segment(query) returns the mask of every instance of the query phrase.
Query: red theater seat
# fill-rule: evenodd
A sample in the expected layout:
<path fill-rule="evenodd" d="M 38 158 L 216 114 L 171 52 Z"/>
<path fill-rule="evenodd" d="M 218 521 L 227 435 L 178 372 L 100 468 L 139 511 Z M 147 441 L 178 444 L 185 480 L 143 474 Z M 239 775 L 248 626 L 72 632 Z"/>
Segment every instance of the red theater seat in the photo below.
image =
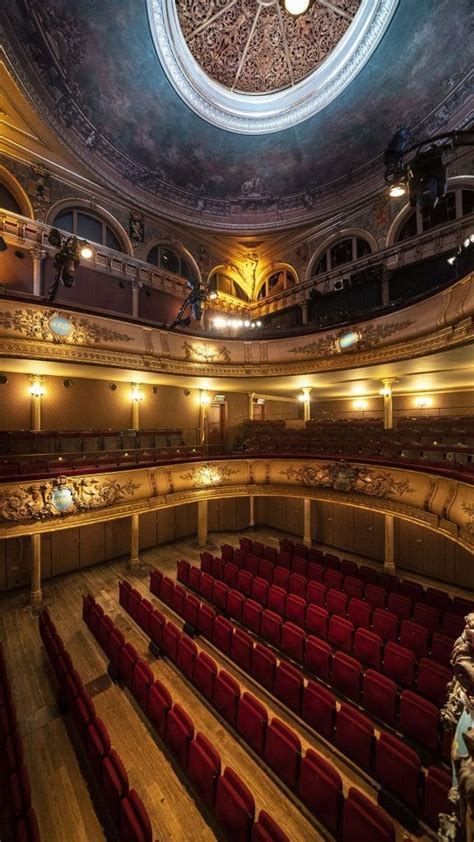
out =
<path fill-rule="evenodd" d="M 153 594 L 158 597 L 160 596 L 161 585 L 161 581 L 163 577 L 162 572 L 156 569 L 152 569 L 150 572 L 150 589 Z M 128 602 L 127 605 L 122 607 L 128 608 Z"/>
<path fill-rule="evenodd" d="M 202 693 L 209 702 L 212 702 L 214 690 L 214 684 L 217 673 L 217 667 L 215 661 L 204 652 L 200 651 L 194 662 L 194 684 L 198 690 Z"/>
<path fill-rule="evenodd" d="M 224 577 L 224 562 L 221 558 L 214 557 L 212 561 L 212 568 L 211 573 L 217 580 L 222 581 Z"/>
<path fill-rule="evenodd" d="M 451 610 L 452 604 L 452 600 L 448 593 L 434 588 L 428 587 L 426 591 L 425 598 L 426 604 L 438 609 L 442 613 L 447 613 Z"/>
<path fill-rule="evenodd" d="M 306 612 L 306 620 L 305 627 L 308 634 L 325 639 L 327 638 L 327 629 L 329 618 L 327 610 L 317 605 L 308 605 Z"/>
<path fill-rule="evenodd" d="M 264 646 L 257 643 L 253 649 L 251 655 L 251 674 L 257 682 L 271 692 L 273 692 L 276 666 L 277 661 L 273 653 Z"/>
<path fill-rule="evenodd" d="M 258 820 L 254 825 L 252 831 L 251 842 L 290 842 L 289 838 L 281 829 L 270 815 L 265 811 L 261 809 Z"/>
<path fill-rule="evenodd" d="M 269 586 L 267 581 L 256 575 L 252 582 L 252 599 L 258 603 L 263 606 L 267 606 L 268 590 Z"/>
<path fill-rule="evenodd" d="M 179 560 L 177 567 L 177 580 L 183 584 L 188 585 L 189 572 L 191 567 L 190 563 L 184 560 Z M 201 556 L 201 563 L 203 572 L 206 570 L 211 571 L 210 562 L 207 557 L 210 554 L 204 553 Z M 206 562 L 209 566 L 206 568 Z M 205 556 L 206 560 L 203 560 Z M 212 560 L 212 557 L 209 558 Z"/>
<path fill-rule="evenodd" d="M 240 593 L 236 590 L 230 589 L 227 598 L 227 611 L 230 617 L 231 617 L 239 622 L 242 620 L 243 608 L 245 597 Z"/>
<path fill-rule="evenodd" d="M 102 720 L 97 717 L 88 727 L 87 732 L 87 752 L 92 771 L 97 779 L 100 780 L 102 767 L 103 758 L 109 755 L 111 749 L 110 740 L 107 730 Z"/>
<path fill-rule="evenodd" d="M 152 831 L 149 817 L 141 800 L 135 790 L 131 789 L 126 797 L 121 800 L 120 805 L 120 842 L 152 842 Z"/>
<path fill-rule="evenodd" d="M 452 613 L 447 613 L 443 615 L 442 626 L 442 633 L 448 637 L 456 639 L 463 633 L 465 625 L 464 618 L 459 615 Z"/>
<path fill-rule="evenodd" d="M 233 629 L 232 622 L 221 616 L 217 616 L 214 622 L 213 637 L 213 642 L 216 647 L 225 654 L 229 656 Z"/>
<path fill-rule="evenodd" d="M 254 821 L 255 807 L 253 796 L 240 778 L 231 768 L 227 766 L 217 783 L 214 811 L 217 822 L 230 842 L 248 842 Z"/>
<path fill-rule="evenodd" d="M 232 546 L 228 544 L 221 545 L 221 556 L 224 563 L 232 562 L 234 555 L 234 550 Z"/>
<path fill-rule="evenodd" d="M 239 540 L 239 544 L 241 548 L 245 553 L 249 553 L 252 552 L 253 543 L 252 540 L 246 537 L 240 537 Z"/>
<path fill-rule="evenodd" d="M 406 743 L 387 733 L 382 731 L 377 742 L 375 764 L 375 777 L 383 786 L 399 798 L 414 812 L 418 812 L 422 779 L 421 772 L 421 762 L 416 752 L 411 749 Z"/>
<path fill-rule="evenodd" d="M 372 618 L 372 609 L 370 605 L 361 599 L 356 598 L 352 598 L 348 604 L 347 615 L 348 620 L 352 623 L 355 629 L 361 628 L 370 629 Z"/>
<path fill-rule="evenodd" d="M 338 571 L 340 568 L 340 561 L 339 557 L 333 554 L 329 553 L 324 553 L 324 564 L 326 568 Z"/>
<path fill-rule="evenodd" d="M 431 659 L 437 663 L 441 664 L 446 667 L 449 667 L 451 658 L 454 641 L 451 637 L 441 634 L 435 633 L 432 638 L 431 653 Z"/>
<path fill-rule="evenodd" d="M 268 590 L 267 603 L 267 609 L 276 613 L 281 617 L 285 617 L 286 602 L 287 594 L 284 589 L 273 584 Z"/>
<path fill-rule="evenodd" d="M 343 703 L 337 714 L 336 721 L 336 728 L 335 743 L 342 752 L 359 766 L 367 771 L 371 770 L 374 741 L 374 729 L 371 720 L 353 708 Z"/>
<path fill-rule="evenodd" d="M 258 575 L 259 557 L 251 553 L 246 556 L 245 563 L 245 568 L 252 576 L 257 577 Z"/>
<path fill-rule="evenodd" d="M 129 611 L 129 599 L 132 588 L 131 584 L 127 581 L 119 581 L 119 602 L 122 607 L 127 611 Z M 151 577 L 153 575 L 157 572 L 153 570 L 149 572 Z"/>
<path fill-rule="evenodd" d="M 304 658 L 304 664 L 306 668 L 317 676 L 326 680 L 329 678 L 332 656 L 332 649 L 329 644 L 311 635 L 307 635 Z"/>
<path fill-rule="evenodd" d="M 265 552 L 265 546 L 262 542 L 254 541 L 253 544 L 253 552 L 259 559 L 263 557 Z"/>
<path fill-rule="evenodd" d="M 470 600 L 465 599 L 461 597 L 455 596 L 453 599 L 453 613 L 464 617 L 468 614 L 474 612 L 474 602 Z"/>
<path fill-rule="evenodd" d="M 181 637 L 181 632 L 177 626 L 173 622 L 168 622 L 165 627 L 163 633 L 163 653 L 174 663 L 176 663 L 178 642 Z"/>
<path fill-rule="evenodd" d="M 136 618 L 137 623 L 148 636 L 149 634 L 149 629 L 150 617 L 153 610 L 153 606 L 149 600 L 143 598 L 140 602 L 137 607 L 137 611 Z"/>
<path fill-rule="evenodd" d="M 293 594 L 290 594 L 286 600 L 286 608 L 285 613 L 286 619 L 299 626 L 304 628 L 305 624 L 306 608 L 306 602 L 303 598 Z"/>
<path fill-rule="evenodd" d="M 296 556 L 292 558 L 291 566 L 291 570 L 292 574 L 296 574 L 303 577 L 307 577 L 307 569 L 308 563 L 306 559 L 302 557 Z"/>
<path fill-rule="evenodd" d="M 441 708 L 447 700 L 447 683 L 451 681 L 452 677 L 452 672 L 445 667 L 428 659 L 423 658 L 418 662 L 417 691 L 426 697 L 435 704 Z"/>
<path fill-rule="evenodd" d="M 348 652 L 352 652 L 354 627 L 350 621 L 337 616 L 332 616 L 329 621 L 328 628 L 328 641 L 338 648 L 342 649 Z"/>
<path fill-rule="evenodd" d="M 424 589 L 421 584 L 412 580 L 405 579 L 401 582 L 400 587 L 400 593 L 408 597 L 414 603 L 419 601 L 424 603 L 425 597 L 425 593 Z"/>
<path fill-rule="evenodd" d="M 343 586 L 343 591 L 347 596 L 349 600 L 353 599 L 353 598 L 361 600 L 363 598 L 364 588 L 364 584 L 360 579 L 356 578 L 352 575 L 346 575 L 344 579 Z"/>
<path fill-rule="evenodd" d="M 229 591 L 229 587 L 225 582 L 215 581 L 213 591 L 213 602 L 217 610 L 222 612 L 226 612 L 227 608 L 227 598 Z"/>
<path fill-rule="evenodd" d="M 364 628 L 360 628 L 356 630 L 354 637 L 354 656 L 366 665 L 377 669 L 381 669 L 382 655 L 382 641 L 379 635 Z"/>
<path fill-rule="evenodd" d="M 365 585 L 369 584 L 378 585 L 379 583 L 379 577 L 377 571 L 372 568 L 365 565 L 361 565 L 359 569 L 359 577 L 364 584 Z"/>
<path fill-rule="evenodd" d="M 166 728 L 167 716 L 172 706 L 172 699 L 167 689 L 160 681 L 156 680 L 153 685 L 149 688 L 147 704 L 147 715 L 151 723 L 159 735 L 164 741 L 166 734 Z"/>
<path fill-rule="evenodd" d="M 371 606 L 374 610 L 378 608 L 383 610 L 386 606 L 386 596 L 385 592 L 382 588 L 377 585 L 371 584 L 370 583 L 365 586 L 364 598 Z"/>
<path fill-rule="evenodd" d="M 445 771 L 436 767 L 430 766 L 427 771 L 425 781 L 422 816 L 425 821 L 432 829 L 437 830 L 439 825 L 439 813 L 445 813 L 449 814 L 452 810 L 452 806 L 448 800 L 449 791 L 452 785 L 452 776 Z"/>
<path fill-rule="evenodd" d="M 237 590 L 241 592 L 245 597 L 250 597 L 252 588 L 252 575 L 249 571 L 245 570 L 239 570 L 237 577 Z"/>
<path fill-rule="evenodd" d="M 439 749 L 440 736 L 439 731 L 439 711 L 436 706 L 408 690 L 401 693 L 399 722 L 400 730 L 415 741 L 434 752 Z"/>
<path fill-rule="evenodd" d="M 377 609 L 373 612 L 372 625 L 372 631 L 380 636 L 384 643 L 392 642 L 396 642 L 398 638 L 398 619 L 396 615 L 388 611 L 381 609 Z"/>
<path fill-rule="evenodd" d="M 288 587 L 288 581 L 290 573 L 288 569 L 284 567 L 280 566 L 276 566 L 274 569 L 273 581 L 275 585 L 282 588 L 286 591 Z"/>
<path fill-rule="evenodd" d="M 188 577 L 188 587 L 192 590 L 198 593 L 200 592 L 200 582 L 202 574 L 200 569 L 194 566 L 191 566 Z M 160 589 L 161 592 L 161 586 Z"/>
<path fill-rule="evenodd" d="M 90 617 L 89 626 L 92 633 L 96 639 L 98 639 L 100 620 L 104 615 L 104 611 L 102 607 L 98 604 L 94 604 L 91 609 L 90 613 Z"/>
<path fill-rule="evenodd" d="M 231 640 L 230 657 L 246 672 L 250 672 L 251 655 L 253 647 L 253 642 L 251 637 L 246 632 L 236 628 Z"/>
<path fill-rule="evenodd" d="M 269 584 L 271 585 L 273 581 L 273 573 L 274 565 L 268 560 L 263 557 L 259 559 L 258 570 L 258 576 Z"/>
<path fill-rule="evenodd" d="M 342 617 L 346 617 L 347 612 L 348 598 L 347 594 L 330 588 L 327 593 L 326 604 L 326 609 L 330 615 L 336 615 Z"/>
<path fill-rule="evenodd" d="M 237 580 L 238 568 L 235 564 L 231 563 L 226 563 L 224 569 L 224 581 L 228 586 L 230 588 L 235 588 L 237 584 Z"/>
<path fill-rule="evenodd" d="M 271 645 L 278 649 L 280 648 L 281 640 L 282 620 L 280 616 L 274 612 L 267 609 L 263 611 L 261 621 L 261 636 Z"/>
<path fill-rule="evenodd" d="M 292 557 L 292 553 L 289 553 L 282 549 L 278 552 L 277 561 L 278 565 L 286 568 L 289 572 L 291 571 Z"/>
<path fill-rule="evenodd" d="M 95 604 L 95 599 L 91 594 L 87 594 L 82 596 L 82 617 L 88 626 L 90 626 L 90 614 L 92 609 Z M 40 630 L 41 636 L 44 643 L 44 632 L 45 622 L 43 618 L 44 612 L 40 617 Z M 125 583 L 119 583 L 119 587 Z"/>
<path fill-rule="evenodd" d="M 112 748 L 110 754 L 103 759 L 102 765 L 101 788 L 101 793 L 110 814 L 113 818 L 114 823 L 118 824 L 120 816 L 120 804 L 122 799 L 127 796 L 129 789 L 129 785 L 128 776 L 124 766 L 117 752 Z"/>
<path fill-rule="evenodd" d="M 363 680 L 362 702 L 365 708 L 383 721 L 390 725 L 394 725 L 396 721 L 397 707 L 397 687 L 394 681 L 387 677 L 370 669 L 365 672 Z"/>
<path fill-rule="evenodd" d="M 204 604 L 201 604 L 199 608 L 197 620 L 197 628 L 200 634 L 201 634 L 210 641 L 213 636 L 213 629 L 215 617 L 216 617 L 215 610 L 211 607 Z"/>
<path fill-rule="evenodd" d="M 342 588 L 343 576 L 339 571 L 331 569 L 327 569 L 324 575 L 324 583 L 328 590 L 330 589 L 341 590 Z"/>
<path fill-rule="evenodd" d="M 214 578 L 211 574 L 202 571 L 199 584 L 199 593 L 202 598 L 210 602 L 213 602 Z"/>
<path fill-rule="evenodd" d="M 400 621 L 411 618 L 412 610 L 412 601 L 405 595 L 397 593 L 390 593 L 388 599 L 387 606 L 387 610 L 397 616 Z"/>
<path fill-rule="evenodd" d="M 332 661 L 332 684 L 342 693 L 355 701 L 359 701 L 361 686 L 362 668 L 360 662 L 343 652 L 338 652 L 334 654 Z"/>
<path fill-rule="evenodd" d="M 221 769 L 221 761 L 218 753 L 210 741 L 202 734 L 198 732 L 190 744 L 187 771 L 189 779 L 195 789 L 208 808 L 212 808 L 214 803 L 217 781 L 220 775 Z"/>
<path fill-rule="evenodd" d="M 194 666 L 195 660 L 198 655 L 198 650 L 196 645 L 190 638 L 183 634 L 178 641 L 176 663 L 179 670 L 191 681 L 193 680 L 194 672 Z"/>
<path fill-rule="evenodd" d="M 289 578 L 288 587 L 289 585 L 289 593 L 301 597 L 305 600 L 306 596 L 307 581 L 304 576 L 297 573 L 292 573 Z"/>
<path fill-rule="evenodd" d="M 355 840 L 362 842 L 395 842 L 395 833 L 393 825 L 383 810 L 374 804 L 359 791 L 350 787 L 344 806 L 341 842 L 355 842 Z"/>
<path fill-rule="evenodd" d="M 359 579 L 359 570 L 358 565 L 354 562 L 350 560 L 346 559 L 341 560 L 340 570 L 342 574 L 345 578 L 350 577 L 355 579 Z"/>
<path fill-rule="evenodd" d="M 125 644 L 125 639 L 123 634 L 118 629 L 114 629 L 109 635 L 108 646 L 108 654 L 111 663 L 117 674 L 119 673 L 120 661 L 120 654 L 122 649 Z"/>
<path fill-rule="evenodd" d="M 184 600 L 183 607 L 183 617 L 184 621 L 195 628 L 197 627 L 198 614 L 200 603 L 198 598 L 192 594 L 187 593 Z"/>
<path fill-rule="evenodd" d="M 136 649 L 129 643 L 125 643 L 120 650 L 119 663 L 119 676 L 128 688 L 131 689 L 133 680 L 133 674 L 135 666 L 139 658 Z"/>
<path fill-rule="evenodd" d="M 262 606 L 253 600 L 247 599 L 244 603 L 242 615 L 242 623 L 252 632 L 257 635 L 260 635 L 261 629 L 261 624 Z"/>
<path fill-rule="evenodd" d="M 239 701 L 237 715 L 237 729 L 249 746 L 260 756 L 262 756 L 265 744 L 268 717 L 266 709 L 261 703 L 245 691 Z"/>
<path fill-rule="evenodd" d="M 160 590 L 160 599 L 167 605 L 171 608 L 172 596 L 175 584 L 173 580 L 169 576 L 164 576 L 161 581 Z"/>
<path fill-rule="evenodd" d="M 108 655 L 109 651 L 109 641 L 110 635 L 114 629 L 114 624 L 111 618 L 107 615 L 103 615 L 100 621 L 99 625 L 98 636 L 98 640 L 99 644 L 105 653 Z"/>
<path fill-rule="evenodd" d="M 307 575 L 308 583 L 314 581 L 319 583 L 323 583 L 324 575 L 325 570 L 323 566 L 319 563 L 313 561 L 309 561 L 307 568 Z"/>
<path fill-rule="evenodd" d="M 282 652 L 292 659 L 299 663 L 303 662 L 304 651 L 306 638 L 305 633 L 301 628 L 290 622 L 286 622 L 283 626 L 282 630 L 281 647 Z"/>
<path fill-rule="evenodd" d="M 280 662 L 276 669 L 274 687 L 274 692 L 275 696 L 292 710 L 299 714 L 301 707 L 301 703 L 304 684 L 303 678 L 299 670 L 291 665 L 284 662 Z"/>
<path fill-rule="evenodd" d="M 163 635 L 166 622 L 164 615 L 156 609 L 154 609 L 149 618 L 149 635 L 153 643 L 161 650 L 163 643 Z"/>
<path fill-rule="evenodd" d="M 224 718 L 227 721 L 233 725 L 235 724 L 237 713 L 237 707 L 240 696 L 240 687 L 237 681 L 222 669 L 215 678 L 214 684 L 213 701 L 214 706 Z"/>
<path fill-rule="evenodd" d="M 303 691 L 303 697 L 301 713 L 303 720 L 329 741 L 332 739 L 336 714 L 336 699 L 333 693 L 313 681 L 309 681 Z"/>
<path fill-rule="evenodd" d="M 312 749 L 308 749 L 305 756 L 302 760 L 298 791 L 301 799 L 306 806 L 313 814 L 334 837 L 338 838 L 344 800 L 341 778 L 334 767 Z"/>
<path fill-rule="evenodd" d="M 15 842 L 40 842 L 40 834 L 39 827 L 35 812 L 33 808 L 31 808 L 26 815 L 17 822 L 16 831 Z"/>
<path fill-rule="evenodd" d="M 415 655 L 408 649 L 395 643 L 390 642 L 385 645 L 383 670 L 385 674 L 392 678 L 396 682 L 405 686 L 413 686 L 414 680 L 414 669 L 416 661 Z"/>
<path fill-rule="evenodd" d="M 265 761 L 270 767 L 291 789 L 296 790 L 301 756 L 301 746 L 299 738 L 282 722 L 275 718 L 268 727 L 264 757 Z"/>
<path fill-rule="evenodd" d="M 9 784 L 9 807 L 12 814 L 17 820 L 27 815 L 31 807 L 31 788 L 29 775 L 25 766 L 22 766 L 19 770 L 15 771 L 10 775 Z"/>
<path fill-rule="evenodd" d="M 186 712 L 177 702 L 168 713 L 167 717 L 166 736 L 166 741 L 171 751 L 179 763 L 183 768 L 187 768 L 189 746 L 194 736 L 194 726 L 192 721 Z"/>
<path fill-rule="evenodd" d="M 316 581 L 309 581 L 307 587 L 306 598 L 308 603 L 317 605 L 320 607 L 324 608 L 326 604 L 327 586 L 321 583 Z"/>
<path fill-rule="evenodd" d="M 131 689 L 133 694 L 141 708 L 146 712 L 149 690 L 154 682 L 154 676 L 152 671 L 146 662 L 140 660 L 135 666 L 133 674 L 133 681 Z"/>

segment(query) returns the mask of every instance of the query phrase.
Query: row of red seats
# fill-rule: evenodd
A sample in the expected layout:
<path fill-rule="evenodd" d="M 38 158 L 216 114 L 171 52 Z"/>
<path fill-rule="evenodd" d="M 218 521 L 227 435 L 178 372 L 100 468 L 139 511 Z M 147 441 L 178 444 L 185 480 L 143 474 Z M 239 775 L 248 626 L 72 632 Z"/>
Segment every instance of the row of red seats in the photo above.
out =
<path fill-rule="evenodd" d="M 204 804 L 213 812 L 217 822 L 230 842 L 289 842 L 288 838 L 267 811 L 261 811 L 256 822 L 254 799 L 249 789 L 232 768 L 228 767 L 221 773 L 221 760 L 216 748 L 202 733 L 195 733 L 193 721 L 185 710 L 177 703 L 173 703 L 170 693 L 163 683 L 157 680 L 148 664 L 139 657 L 135 649 L 124 637 L 91 594 L 83 596 L 83 618 L 110 661 L 113 673 L 128 688 L 158 734 L 176 759 Z"/>
<path fill-rule="evenodd" d="M 16 714 L 5 659 L 3 646 L 0 642 L 0 839 L 10 839 L 15 842 L 40 842 L 40 834 L 35 811 L 31 803 L 31 791 L 29 775 L 24 763 L 22 739 L 18 730 Z"/>
<path fill-rule="evenodd" d="M 39 617 L 39 631 L 59 686 L 59 700 L 61 708 L 70 711 L 73 724 L 85 757 L 94 783 L 101 796 L 107 812 L 107 819 L 117 835 L 119 842 L 152 842 L 152 829 L 148 814 L 138 793 L 129 787 L 128 775 L 117 751 L 111 747 L 108 731 L 102 719 L 96 716 L 95 706 L 78 673 L 74 668 L 72 660 L 66 649 L 46 608 Z"/>
<path fill-rule="evenodd" d="M 412 619 L 426 627 L 430 633 L 440 631 L 454 638 L 460 635 L 464 628 L 464 616 L 474 609 L 474 605 L 471 601 L 456 597 L 452 600 L 446 592 L 429 587 L 426 592 L 420 584 L 411 580 L 400 580 L 390 574 L 380 573 L 369 567 L 358 567 L 356 563 L 315 549 L 308 550 L 314 557 L 321 556 L 320 561 L 308 560 L 297 555 L 292 556 L 285 550 L 266 547 L 258 542 L 252 542 L 263 555 L 227 545 L 221 547 L 222 559 L 215 559 L 208 553 L 203 554 L 205 561 L 212 566 L 232 562 L 239 570 L 244 569 L 272 584 L 282 586 L 289 585 L 291 591 L 303 596 L 309 582 L 318 582 L 331 589 L 345 593 L 350 598 L 366 599 L 373 608 L 387 609 L 401 619 Z M 241 538 L 246 545 L 250 539 Z M 295 546 L 307 549 L 302 545 Z"/>
<path fill-rule="evenodd" d="M 413 810 L 414 798 L 417 804 L 419 787 L 413 792 L 413 779 L 418 780 L 421 765 L 418 754 L 390 734 L 385 734 L 383 748 L 376 744 L 373 723 L 351 705 L 343 704 L 338 713 L 335 696 L 327 689 L 312 680 L 305 681 L 299 670 L 283 661 L 278 662 L 273 652 L 259 643 L 254 644 L 250 636 L 221 616 L 216 616 L 212 608 L 188 593 L 181 601 L 182 589 L 177 583 L 171 593 L 166 578 L 157 570 L 151 572 L 151 588 L 154 593 L 180 615 L 188 625 L 192 626 L 257 682 L 328 741 L 336 744 L 357 764 L 370 773 L 376 768 L 376 778 Z M 165 641 L 171 635 L 179 638 L 172 623 L 165 626 L 165 617 L 135 590 L 120 583 L 120 600 L 158 647 L 170 648 Z M 389 689 L 378 674 L 368 669 L 364 678 L 364 697 L 370 710 L 380 717 L 380 707 L 390 706 Z M 401 719 L 412 737 L 420 727 L 426 727 L 423 722 L 424 712 L 413 707 L 414 695 L 407 691 L 401 703 Z M 439 768 L 430 767 L 425 785 L 432 798 L 433 781 L 444 782 L 446 793 L 450 784 L 449 776 Z M 409 767 L 406 776 L 387 772 L 384 759 L 387 751 L 394 753 L 394 763 Z M 429 815 L 429 798 L 423 809 L 426 820 L 437 827 L 437 814 Z M 411 717 L 415 714 L 415 721 L 411 728 Z M 399 761 L 400 752 L 405 759 Z M 405 780 L 410 782 L 405 789 Z"/>
<path fill-rule="evenodd" d="M 348 651 L 353 651 L 355 630 L 366 629 L 363 659 L 368 665 L 379 668 L 381 662 L 383 645 L 388 642 L 396 642 L 413 653 L 416 659 L 425 658 L 437 661 L 440 653 L 445 660 L 452 650 L 453 641 L 436 632 L 431 635 L 425 627 L 411 620 L 401 620 L 382 608 L 375 608 L 367 602 L 332 589 L 327 590 L 321 583 L 311 581 L 305 586 L 306 580 L 298 574 L 291 574 L 285 588 L 275 584 L 271 585 L 259 576 L 255 576 L 247 570 L 239 570 L 232 562 L 224 563 L 215 558 L 211 565 L 203 553 L 201 559 L 201 576 L 197 567 L 190 568 L 190 586 L 206 597 L 206 591 L 212 592 L 220 581 L 219 594 L 221 600 L 227 600 L 226 591 L 239 592 L 243 598 L 251 598 L 261 605 L 318 637 L 330 639 L 330 629 L 337 626 L 337 635 L 344 637 L 342 647 Z M 343 618 L 343 623 L 330 622 L 335 617 Z M 299 580 L 303 580 L 303 587 L 299 589 Z M 436 658 L 432 657 L 433 647 Z"/>
<path fill-rule="evenodd" d="M 196 646 L 194 641 L 160 613 L 127 582 L 119 582 L 120 603 L 150 638 L 154 646 L 172 662 L 278 777 L 296 794 L 315 817 L 337 838 L 348 839 L 361 838 L 368 840 L 393 838 L 393 828 L 382 812 L 364 797 L 365 812 L 370 814 L 372 820 L 364 828 L 359 819 L 359 830 L 364 835 L 354 836 L 354 829 L 346 818 L 346 805 L 352 796 L 361 801 L 356 789 L 344 803 L 342 781 L 336 769 L 326 760 L 309 747 L 303 756 L 300 739 L 289 727 L 276 718 L 269 720 L 268 712 L 264 705 L 247 692 L 241 693 L 240 685 L 224 670 L 219 671 L 214 660 Z M 339 713 L 336 728 L 341 750 L 352 755 L 353 750 L 361 745 L 360 735 L 354 739 L 352 712 L 348 709 Z M 379 767 L 387 766 L 387 781 L 393 774 L 394 757 L 379 760 Z M 312 709 L 311 687 L 305 691 L 308 715 L 318 717 L 317 708 Z M 414 799 L 418 807 L 421 766 L 418 759 L 417 787 Z M 396 739 L 399 750 L 405 747 Z M 277 669 L 276 684 L 280 680 Z"/>
<path fill-rule="evenodd" d="M 290 659 L 304 666 L 312 674 L 337 688 L 340 693 L 363 706 L 367 706 L 364 692 L 366 672 L 376 675 L 385 688 L 385 704 L 379 704 L 375 709 L 369 708 L 371 714 L 380 718 L 392 727 L 396 726 L 432 752 L 438 753 L 440 746 L 440 720 L 438 707 L 409 690 L 398 691 L 397 685 L 415 687 L 415 659 L 412 652 L 394 643 L 386 643 L 381 674 L 370 667 L 364 669 L 361 662 L 352 656 L 357 651 L 352 648 L 352 625 L 340 617 L 332 617 L 329 624 L 329 643 L 304 630 L 291 621 L 284 622 L 278 614 L 261 606 L 256 602 L 229 588 L 223 583 L 212 580 L 213 588 L 209 591 L 205 577 L 212 579 L 208 574 L 201 574 L 198 568 L 191 567 L 188 562 L 181 561 L 178 565 L 178 579 L 215 605 L 218 610 L 231 617 Z M 417 686 L 428 696 L 440 697 L 446 684 L 451 677 L 444 668 L 426 659 L 421 659 L 418 665 Z M 166 602 L 170 599 L 178 606 L 185 596 L 169 577 L 161 577 L 159 572 L 151 571 L 151 590 Z M 409 698 L 425 711 L 425 729 L 411 735 L 410 720 L 404 721 L 402 701 Z M 359 628 L 358 651 L 368 654 L 373 643 L 373 634 Z M 333 650 L 332 642 L 336 648 L 348 650 L 351 654 Z M 203 580 L 207 589 L 200 588 Z"/>

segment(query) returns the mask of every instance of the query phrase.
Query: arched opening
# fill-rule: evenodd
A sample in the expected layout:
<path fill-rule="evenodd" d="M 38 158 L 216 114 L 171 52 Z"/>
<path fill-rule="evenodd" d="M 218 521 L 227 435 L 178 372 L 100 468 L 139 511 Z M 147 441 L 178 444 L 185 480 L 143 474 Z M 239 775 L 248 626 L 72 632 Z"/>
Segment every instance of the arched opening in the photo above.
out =
<path fill-rule="evenodd" d="M 14 177 L 5 167 L 0 166 L 0 207 L 8 211 L 30 218 L 34 218 L 34 211 L 30 200 L 20 183 Z"/>
<path fill-rule="evenodd" d="M 132 248 L 126 233 L 118 221 L 103 208 L 91 208 L 89 204 L 75 200 L 69 201 L 65 200 L 52 207 L 48 215 L 48 223 L 65 232 L 79 237 L 95 244 L 106 247 L 125 254 L 132 254 Z"/>
<path fill-rule="evenodd" d="M 256 296 L 260 300 L 272 295 L 282 292 L 293 287 L 297 284 L 297 276 L 295 270 L 290 267 L 282 264 L 281 266 L 273 267 L 270 273 L 264 279 Z"/>
<path fill-rule="evenodd" d="M 200 280 L 198 271 L 189 258 L 176 249 L 165 243 L 161 243 L 155 245 L 150 249 L 146 258 L 147 262 L 160 268 L 165 271 L 173 273 L 190 281 L 196 281 Z"/>

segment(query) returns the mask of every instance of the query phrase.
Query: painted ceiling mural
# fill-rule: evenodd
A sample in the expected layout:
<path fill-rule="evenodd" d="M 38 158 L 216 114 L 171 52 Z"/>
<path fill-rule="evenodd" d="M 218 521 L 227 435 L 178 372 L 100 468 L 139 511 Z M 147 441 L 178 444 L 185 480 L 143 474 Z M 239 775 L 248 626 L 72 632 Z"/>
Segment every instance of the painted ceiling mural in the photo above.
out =
<path fill-rule="evenodd" d="M 474 13 L 471 0 L 453 0 L 401 0 L 382 41 L 356 79 L 327 108 L 295 127 L 268 135 L 246 136 L 224 131 L 202 120 L 181 101 L 159 63 L 151 33 L 145 0 L 82 0 L 81 4 L 62 0 L 10 0 L 1 13 L 5 28 L 4 42 L 12 67 L 36 105 L 70 147 L 108 183 L 126 191 L 132 199 L 176 219 L 227 230 L 266 229 L 306 222 L 342 205 L 341 190 L 365 190 L 382 184 L 382 153 L 392 133 L 401 122 L 420 137 L 445 127 L 467 125 L 466 103 L 472 87 L 472 45 L 474 41 Z M 464 49 L 448 49 L 453 44 L 464 45 Z"/>

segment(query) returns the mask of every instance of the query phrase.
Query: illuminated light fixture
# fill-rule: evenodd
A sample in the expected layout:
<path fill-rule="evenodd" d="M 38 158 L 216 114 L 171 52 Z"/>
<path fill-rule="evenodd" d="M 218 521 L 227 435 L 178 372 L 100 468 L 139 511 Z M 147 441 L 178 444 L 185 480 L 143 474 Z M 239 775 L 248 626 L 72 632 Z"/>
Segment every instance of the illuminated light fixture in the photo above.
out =
<path fill-rule="evenodd" d="M 93 250 L 89 244 L 87 243 L 83 243 L 80 247 L 80 254 L 81 258 L 88 259 L 92 258 L 93 256 Z"/>
<path fill-rule="evenodd" d="M 389 191 L 389 196 L 392 198 L 398 198 L 406 194 L 406 185 L 402 182 L 395 182 L 390 186 Z"/>
<path fill-rule="evenodd" d="M 262 325 L 262 322 L 259 320 L 256 321 L 256 326 L 259 327 L 263 326 Z"/>
<path fill-rule="evenodd" d="M 201 405 L 205 406 L 210 404 L 210 399 L 209 395 L 207 391 L 203 391 L 201 394 L 200 401 Z"/>
<path fill-rule="evenodd" d="M 290 14 L 294 16 L 298 16 L 305 13 L 308 9 L 310 4 L 310 0 L 284 0 L 284 7 L 286 11 Z"/>
<path fill-rule="evenodd" d="M 415 399 L 415 404 L 416 408 L 426 408 L 431 406 L 432 402 L 431 398 L 423 396 L 420 396 Z"/>
<path fill-rule="evenodd" d="M 454 255 L 447 259 L 448 265 L 449 263 L 452 267 L 456 262 L 456 256 Z"/>
<path fill-rule="evenodd" d="M 367 409 L 367 401 L 363 400 L 355 400 L 353 403 L 353 408 L 357 410 L 363 410 Z"/>
<path fill-rule="evenodd" d="M 211 291 L 208 296 L 209 299 L 212 300 L 216 300 L 218 297 L 218 293 L 215 291 Z"/>
<path fill-rule="evenodd" d="M 303 387 L 302 390 L 302 394 L 301 392 L 298 396 L 298 401 L 303 402 L 309 403 L 310 399 L 310 396 L 311 388 L 307 387 Z"/>
<path fill-rule="evenodd" d="M 386 386 L 381 389 L 380 389 L 379 393 L 381 396 L 388 397 L 392 394 L 392 391 L 390 387 L 389 387 Z"/>
<path fill-rule="evenodd" d="M 140 384 L 132 384 L 130 395 L 131 400 L 137 402 L 141 402 L 144 398 L 144 393 Z"/>
<path fill-rule="evenodd" d="M 356 344 L 360 339 L 360 334 L 355 331 L 351 331 L 346 333 L 339 337 L 338 342 L 339 348 L 342 350 L 349 348 Z"/>
<path fill-rule="evenodd" d="M 247 328 L 251 326 L 251 324 L 250 320 L 245 320 L 244 322 L 244 326 Z"/>
<path fill-rule="evenodd" d="M 33 397 L 40 398 L 45 395 L 45 388 L 42 382 L 41 378 L 33 378 L 31 384 L 29 388 L 29 394 Z"/>

